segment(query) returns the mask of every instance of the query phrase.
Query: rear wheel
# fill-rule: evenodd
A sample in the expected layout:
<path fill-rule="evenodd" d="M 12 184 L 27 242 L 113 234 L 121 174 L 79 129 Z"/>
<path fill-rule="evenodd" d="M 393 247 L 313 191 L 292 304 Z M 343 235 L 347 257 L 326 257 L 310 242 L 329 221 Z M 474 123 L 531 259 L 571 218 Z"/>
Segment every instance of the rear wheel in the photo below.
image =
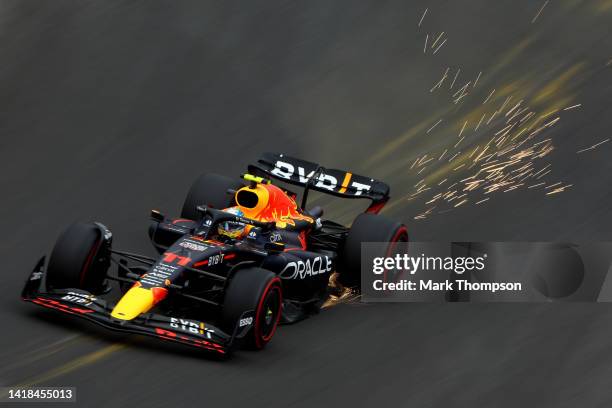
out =
<path fill-rule="evenodd" d="M 234 198 L 226 192 L 229 190 L 236 190 L 244 186 L 240 180 L 215 174 L 203 174 L 192 185 L 185 199 L 181 214 L 182 217 L 193 220 L 198 219 L 197 205 L 207 205 L 217 209 L 222 209 L 230 207 L 234 204 Z"/>
<path fill-rule="evenodd" d="M 361 261 L 361 243 L 366 242 L 386 242 L 388 245 L 380 256 L 389 256 L 396 251 L 401 249 L 398 245 L 405 245 L 408 241 L 408 234 L 406 226 L 398 222 L 389 219 L 380 215 L 366 213 L 358 215 L 350 229 L 340 254 L 339 271 L 338 280 L 343 286 L 352 287 L 360 287 Z M 389 277 L 384 276 L 385 281 L 394 280 Z"/>
<path fill-rule="evenodd" d="M 282 288 L 280 279 L 273 273 L 267 270 L 253 267 L 237 271 L 232 278 L 226 290 L 221 319 L 223 329 L 228 333 L 233 333 L 236 325 L 244 312 L 251 310 L 255 312 L 251 328 L 245 338 L 247 346 L 254 349 L 262 349 L 272 338 L 280 320 L 282 305 Z"/>
<path fill-rule="evenodd" d="M 54 289 L 73 288 L 82 289 L 95 293 L 102 291 L 108 267 L 108 260 L 101 257 L 100 250 L 103 243 L 102 233 L 97 225 L 89 223 L 75 223 L 66 229 L 59 237 L 51 253 L 47 269 L 46 277 L 47 287 Z"/>

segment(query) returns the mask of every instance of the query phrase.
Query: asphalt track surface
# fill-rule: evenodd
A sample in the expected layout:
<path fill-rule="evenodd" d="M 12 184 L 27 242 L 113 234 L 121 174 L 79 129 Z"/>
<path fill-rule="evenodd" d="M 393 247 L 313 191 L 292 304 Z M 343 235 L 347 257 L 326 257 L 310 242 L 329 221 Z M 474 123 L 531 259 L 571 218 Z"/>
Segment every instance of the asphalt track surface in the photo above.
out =
<path fill-rule="evenodd" d="M 612 143 L 607 142 L 583 153 L 576 153 L 609 138 L 612 119 L 612 3 L 608 0 L 543 2 L 529 1 L 245 2 L 69 1 L 1 1 L 0 6 L 0 199 L 2 278 L 0 356 L 0 385 L 77 386 L 78 406 L 289 406 L 611 406 L 612 307 L 606 304 L 562 303 L 532 304 L 341 304 L 297 325 L 282 327 L 265 352 L 239 352 L 226 363 L 136 336 L 115 335 L 20 302 L 17 293 L 38 255 L 48 250 L 63 227 L 75 220 L 101 220 L 115 232 L 115 247 L 152 253 L 145 233 L 150 208 L 177 214 L 190 181 L 204 171 L 238 175 L 262 151 L 278 151 L 389 181 L 395 194 L 387 215 L 406 221 L 415 240 L 612 240 Z M 455 143 L 459 124 L 482 104 L 493 88 L 497 90 L 488 103 L 501 104 L 510 92 L 535 102 L 540 112 L 572 106 L 545 135 L 554 140 L 552 180 L 573 185 L 559 194 L 547 195 L 537 188 L 495 193 L 483 205 L 468 204 L 414 221 L 424 202 L 406 199 L 420 178 L 408 168 L 418 157 Z M 473 80 L 482 71 L 472 95 L 459 105 L 452 104 L 448 89 L 429 92 L 448 66 Z M 436 51 L 424 48 L 425 36 L 436 37 L 444 30 L 447 42 Z M 349 223 L 348 207 L 333 202 L 327 214 Z M 472 143 L 486 137 L 483 132 L 470 131 Z M 440 118 L 444 119 L 433 131 L 427 132 Z"/>

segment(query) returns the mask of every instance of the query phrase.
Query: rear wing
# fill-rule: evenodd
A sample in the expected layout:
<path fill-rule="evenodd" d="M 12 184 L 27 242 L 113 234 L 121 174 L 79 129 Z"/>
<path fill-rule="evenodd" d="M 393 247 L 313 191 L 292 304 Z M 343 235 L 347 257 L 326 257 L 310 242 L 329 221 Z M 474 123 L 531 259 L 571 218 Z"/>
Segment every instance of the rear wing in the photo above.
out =
<path fill-rule="evenodd" d="M 249 173 L 269 176 L 287 183 L 304 187 L 304 193 L 302 201 L 302 208 L 305 207 L 307 194 L 310 189 L 344 198 L 365 198 L 373 201 L 367 211 L 371 213 L 378 213 L 389 199 L 390 188 L 386 183 L 370 178 L 340 170 L 323 168 L 318 164 L 275 153 L 264 153 L 256 164 L 248 165 Z"/>

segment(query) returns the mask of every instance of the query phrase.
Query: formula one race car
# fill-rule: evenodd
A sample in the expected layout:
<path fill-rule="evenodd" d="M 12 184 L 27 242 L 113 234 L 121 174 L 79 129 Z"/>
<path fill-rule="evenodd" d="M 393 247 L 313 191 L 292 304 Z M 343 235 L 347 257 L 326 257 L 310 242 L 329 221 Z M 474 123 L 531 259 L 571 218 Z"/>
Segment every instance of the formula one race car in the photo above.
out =
<path fill-rule="evenodd" d="M 341 284 L 347 287 L 358 287 L 360 282 L 360 242 L 388 242 L 390 248 L 408 240 L 407 227 L 377 214 L 389 198 L 389 187 L 380 181 L 337 170 L 325 169 L 316 164 L 277 154 L 267 153 L 239 179 L 210 174 L 203 175 L 195 181 L 185 199 L 180 218 L 169 218 L 154 209 L 149 233 L 152 243 L 160 255 L 157 259 L 113 249 L 111 232 L 101 223 L 78 223 L 71 226 L 58 238 L 47 263 L 42 256 L 21 292 L 23 300 L 85 318 L 111 329 L 153 336 L 224 354 L 239 343 L 260 350 L 271 340 L 280 321 L 295 322 L 316 311 L 326 298 L 330 275 L 335 271 Z M 371 203 L 366 212 L 357 216 L 350 228 L 322 218 L 323 209 L 316 207 L 306 210 L 309 189 L 341 197 L 370 199 Z M 301 205 L 296 204 L 296 194 L 271 183 L 270 176 L 284 183 L 303 186 Z"/>

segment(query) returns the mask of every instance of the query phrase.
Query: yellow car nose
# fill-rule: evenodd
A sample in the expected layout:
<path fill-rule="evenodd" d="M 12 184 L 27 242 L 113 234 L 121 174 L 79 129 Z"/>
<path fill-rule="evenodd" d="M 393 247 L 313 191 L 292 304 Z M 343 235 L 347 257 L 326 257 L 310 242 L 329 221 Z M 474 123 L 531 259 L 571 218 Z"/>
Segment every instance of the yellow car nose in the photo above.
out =
<path fill-rule="evenodd" d="M 131 320 L 148 311 L 152 308 L 155 302 L 154 295 L 151 289 L 147 289 L 140 287 L 132 287 L 125 294 L 116 305 L 112 311 L 111 316 L 117 319 L 124 320 Z"/>

